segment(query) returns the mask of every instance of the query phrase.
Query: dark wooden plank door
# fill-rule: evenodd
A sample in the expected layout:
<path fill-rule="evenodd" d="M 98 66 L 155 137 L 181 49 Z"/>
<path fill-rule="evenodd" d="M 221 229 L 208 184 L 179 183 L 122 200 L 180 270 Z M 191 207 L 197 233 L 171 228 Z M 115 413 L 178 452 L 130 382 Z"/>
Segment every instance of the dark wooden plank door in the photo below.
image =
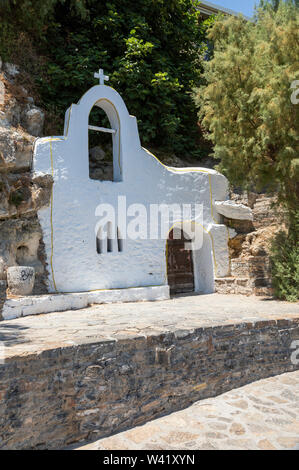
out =
<path fill-rule="evenodd" d="M 192 250 L 185 250 L 185 243 L 191 240 L 186 239 L 183 232 L 181 232 L 181 239 L 174 239 L 173 231 L 171 230 L 168 241 L 168 257 L 167 261 L 168 267 L 168 282 L 171 294 L 194 292 L 194 275 L 192 254 Z"/>

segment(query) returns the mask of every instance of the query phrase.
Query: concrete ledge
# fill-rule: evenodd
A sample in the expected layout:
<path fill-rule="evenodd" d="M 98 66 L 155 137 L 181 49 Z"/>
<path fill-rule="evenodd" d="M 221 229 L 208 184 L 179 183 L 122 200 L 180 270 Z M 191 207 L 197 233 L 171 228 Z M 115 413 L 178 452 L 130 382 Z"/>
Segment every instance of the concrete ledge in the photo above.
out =
<path fill-rule="evenodd" d="M 102 304 L 120 302 L 133 302 L 144 301 L 165 300 L 169 299 L 169 286 L 156 286 L 152 287 L 143 287 L 124 289 L 103 290 L 99 291 L 79 293 L 61 294 L 52 294 L 40 296 L 32 296 L 9 299 L 5 302 L 2 313 L 3 320 L 8 320 L 22 317 L 30 315 L 42 314 L 56 312 L 85 308 L 92 304 Z"/>

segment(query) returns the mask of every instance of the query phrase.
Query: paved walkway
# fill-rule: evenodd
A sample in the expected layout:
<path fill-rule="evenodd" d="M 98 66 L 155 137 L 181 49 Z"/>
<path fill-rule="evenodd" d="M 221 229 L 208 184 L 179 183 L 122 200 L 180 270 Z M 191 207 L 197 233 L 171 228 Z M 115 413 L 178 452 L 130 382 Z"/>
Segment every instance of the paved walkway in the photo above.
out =
<path fill-rule="evenodd" d="M 37 315 L 0 322 L 0 342 L 4 342 L 6 357 L 36 353 L 60 347 L 104 341 L 108 339 L 115 339 L 145 336 L 180 330 L 193 330 L 197 328 L 250 322 L 254 323 L 265 320 L 290 319 L 299 318 L 299 303 L 295 304 L 252 297 L 215 294 L 211 295 L 192 295 L 177 297 L 171 300 L 152 302 L 124 303 L 93 306 L 85 309 Z"/>
<path fill-rule="evenodd" d="M 131 450 L 135 449 L 154 450 L 266 450 L 299 449 L 299 371 L 271 378 L 266 379 L 229 392 L 215 398 L 206 399 L 196 403 L 187 409 L 153 421 L 147 424 L 79 448 L 79 450 Z"/>

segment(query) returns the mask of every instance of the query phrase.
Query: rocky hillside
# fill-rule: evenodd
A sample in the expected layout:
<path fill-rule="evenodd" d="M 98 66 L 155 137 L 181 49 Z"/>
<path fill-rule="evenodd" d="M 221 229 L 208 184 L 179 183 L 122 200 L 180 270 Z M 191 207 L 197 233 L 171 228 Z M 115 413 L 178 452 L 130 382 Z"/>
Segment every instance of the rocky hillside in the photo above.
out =
<path fill-rule="evenodd" d="M 36 273 L 35 293 L 46 292 L 45 278 L 46 270 L 43 252 L 42 234 L 37 215 L 37 209 L 49 204 L 52 184 L 52 177 L 46 176 L 33 178 L 30 172 L 31 168 L 35 138 L 42 135 L 44 122 L 44 113 L 34 103 L 33 99 L 22 86 L 17 85 L 16 81 L 19 71 L 13 64 L 2 64 L 0 59 L 0 298 L 0 302 L 4 300 L 6 289 L 6 269 L 11 266 L 20 265 L 34 266 Z"/>

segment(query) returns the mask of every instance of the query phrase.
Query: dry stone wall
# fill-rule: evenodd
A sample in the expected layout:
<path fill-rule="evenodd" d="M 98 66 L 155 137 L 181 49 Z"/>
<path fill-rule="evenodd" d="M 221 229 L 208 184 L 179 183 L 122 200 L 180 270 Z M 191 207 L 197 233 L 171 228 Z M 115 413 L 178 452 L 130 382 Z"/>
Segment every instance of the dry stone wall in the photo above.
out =
<path fill-rule="evenodd" d="M 189 331 L 178 330 L 161 334 L 146 334 L 142 337 L 127 337 L 117 340 L 113 339 L 53 349 L 34 354 L 8 358 L 0 368 L 0 449 L 57 449 L 82 440 L 90 440 L 107 436 L 144 423 L 155 418 L 186 407 L 201 399 L 211 397 L 260 379 L 299 369 L 291 360 L 291 343 L 299 338 L 298 319 L 263 320 L 254 324 L 249 322 L 202 328 Z"/>
<path fill-rule="evenodd" d="M 269 252 L 271 241 L 277 231 L 281 229 L 279 222 L 282 218 L 275 206 L 275 197 L 268 196 L 264 194 L 246 193 L 240 194 L 233 194 L 232 197 L 236 202 L 245 204 L 252 208 L 253 214 L 253 221 L 240 221 L 224 218 L 224 223 L 236 231 L 237 235 L 229 241 L 231 264 L 231 273 L 230 277 L 216 280 L 216 291 L 223 294 L 236 294 L 270 296 L 273 294 L 271 275 L 271 266 Z"/>

